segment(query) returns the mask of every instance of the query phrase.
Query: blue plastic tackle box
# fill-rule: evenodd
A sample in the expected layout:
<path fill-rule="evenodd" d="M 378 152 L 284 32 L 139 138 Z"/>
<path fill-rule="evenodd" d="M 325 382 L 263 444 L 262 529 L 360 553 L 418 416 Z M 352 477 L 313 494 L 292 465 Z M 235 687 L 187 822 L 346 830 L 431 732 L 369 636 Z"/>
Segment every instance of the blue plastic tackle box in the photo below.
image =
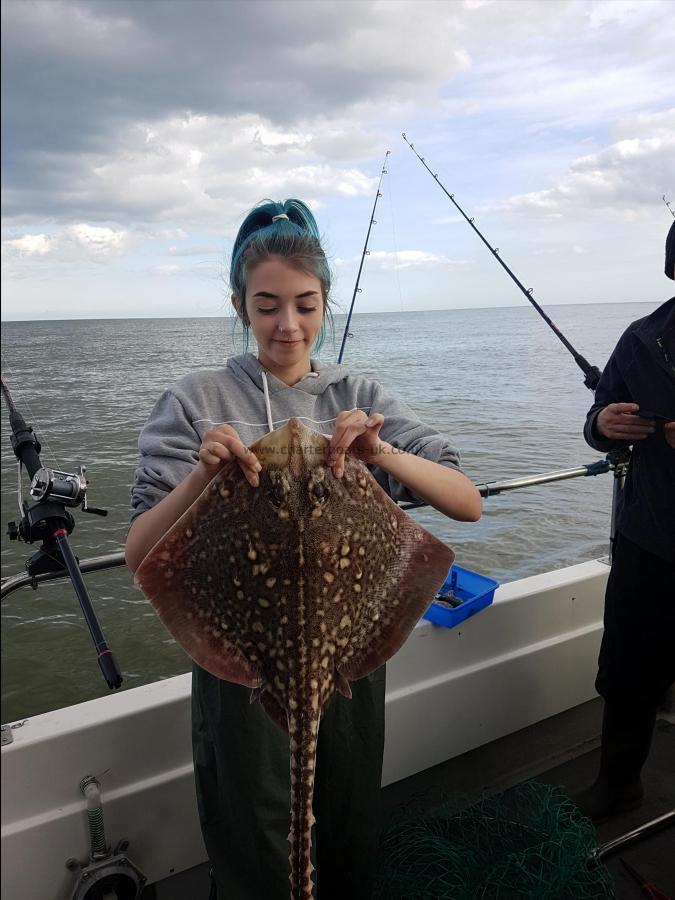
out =
<path fill-rule="evenodd" d="M 435 624 L 451 628 L 488 606 L 493 601 L 495 589 L 499 586 L 499 582 L 456 565 L 453 565 L 445 581 L 423 617 Z M 453 603 L 457 602 L 456 606 L 451 607 L 440 601 L 445 596 L 452 596 Z"/>

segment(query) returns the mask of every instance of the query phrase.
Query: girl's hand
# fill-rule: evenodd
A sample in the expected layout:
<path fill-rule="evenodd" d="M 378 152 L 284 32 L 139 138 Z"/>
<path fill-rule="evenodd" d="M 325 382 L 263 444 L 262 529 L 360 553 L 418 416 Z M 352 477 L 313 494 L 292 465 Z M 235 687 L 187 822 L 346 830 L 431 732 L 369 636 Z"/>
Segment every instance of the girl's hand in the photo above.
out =
<path fill-rule="evenodd" d="M 379 433 L 385 418 L 380 414 L 374 414 L 367 416 L 362 410 L 354 409 L 341 412 L 336 419 L 335 430 L 328 448 L 328 462 L 336 477 L 340 478 L 344 474 L 345 452 L 351 447 L 365 463 L 371 462 L 375 456 L 383 451 L 388 445 L 379 438 Z"/>
<path fill-rule="evenodd" d="M 199 459 L 198 466 L 202 468 L 205 476 L 209 480 L 214 477 L 223 463 L 233 459 L 237 462 L 248 482 L 256 488 L 259 484 L 258 474 L 262 467 L 255 454 L 244 445 L 236 431 L 230 425 L 221 425 L 205 433 L 199 452 Z"/>
<path fill-rule="evenodd" d="M 600 411 L 595 421 L 595 427 L 598 433 L 604 437 L 615 440 L 622 440 L 632 442 L 645 439 L 654 433 L 654 425 L 649 420 L 640 418 L 638 414 L 639 406 L 633 403 L 611 403 Z"/>

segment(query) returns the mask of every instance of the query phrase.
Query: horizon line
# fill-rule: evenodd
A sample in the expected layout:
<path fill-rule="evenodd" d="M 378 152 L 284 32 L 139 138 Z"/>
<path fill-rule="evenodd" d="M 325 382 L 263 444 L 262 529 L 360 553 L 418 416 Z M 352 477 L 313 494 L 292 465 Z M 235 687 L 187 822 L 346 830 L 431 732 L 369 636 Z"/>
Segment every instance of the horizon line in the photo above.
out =
<path fill-rule="evenodd" d="M 94 321 L 134 321 L 212 319 L 232 319 L 236 316 L 232 313 L 215 313 L 202 315 L 152 316 L 114 316 L 53 318 L 24 318 L 20 319 L 0 318 L 0 323 L 45 322 Z M 404 314 L 416 314 L 430 312 L 458 311 L 492 309 L 509 309 L 528 308 L 522 303 L 510 305 L 502 304 L 490 306 L 478 306 L 436 307 L 424 309 L 407 310 L 395 309 L 362 311 L 354 312 L 352 316 L 369 315 Z M 541 308 L 548 309 L 563 307 L 636 303 L 660 303 L 666 301 L 640 300 L 607 300 L 605 301 L 588 301 L 582 302 L 549 304 Z M 333 310 L 333 316 L 347 316 L 349 312 Z"/>

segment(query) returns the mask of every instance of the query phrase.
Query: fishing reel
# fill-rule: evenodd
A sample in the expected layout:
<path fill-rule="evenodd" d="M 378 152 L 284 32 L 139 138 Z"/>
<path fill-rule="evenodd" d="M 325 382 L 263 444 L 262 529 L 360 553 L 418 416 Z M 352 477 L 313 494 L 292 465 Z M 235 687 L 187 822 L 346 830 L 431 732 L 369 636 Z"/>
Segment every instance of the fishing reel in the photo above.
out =
<path fill-rule="evenodd" d="M 84 476 L 85 467 L 79 465 L 76 474 L 71 474 L 44 467 L 38 470 L 31 481 L 30 494 L 34 501 L 43 501 L 49 498 L 71 508 L 80 505 L 86 509 L 86 491 L 88 483 Z"/>
<path fill-rule="evenodd" d="M 18 462 L 18 502 L 21 518 L 19 524 L 9 521 L 7 533 L 11 541 L 21 540 L 27 543 L 41 542 L 40 549 L 24 563 L 33 589 L 37 589 L 39 579 L 67 573 L 71 581 L 95 646 L 99 666 L 109 688 L 118 688 L 122 682 L 121 673 L 100 627 L 79 567 L 79 563 L 67 540 L 75 526 L 75 521 L 68 508 L 79 506 L 86 512 L 106 516 L 107 510 L 87 506 L 85 468 L 80 464 L 74 474 L 50 468 L 42 464 L 40 457 L 41 446 L 31 426 L 27 424 L 16 408 L 3 376 L 0 382 L 3 397 L 7 403 L 12 433 L 10 437 L 13 450 Z M 22 498 L 22 471 L 24 466 L 30 478 L 30 496 L 34 502 L 30 505 Z"/>
<path fill-rule="evenodd" d="M 52 526 L 50 521 L 55 517 L 60 518 L 68 534 L 72 533 L 74 521 L 66 509 L 80 506 L 84 512 L 106 517 L 108 511 L 87 504 L 87 493 L 88 482 L 85 476 L 86 469 L 85 465 L 78 465 L 74 474 L 53 469 L 42 465 L 33 475 L 28 493 L 36 505 L 30 507 L 24 500 L 22 494 L 22 467 L 20 463 L 18 475 L 18 500 L 22 518 L 19 526 L 14 522 L 9 522 L 7 532 L 10 540 L 21 540 L 28 543 L 46 539 L 45 530 Z"/>
<path fill-rule="evenodd" d="M 98 515 L 106 515 L 107 511 L 94 507 L 88 506 L 86 493 L 89 482 L 85 477 L 86 467 L 78 464 L 75 475 L 45 467 L 38 470 L 33 477 L 30 487 L 30 494 L 33 500 L 37 502 L 51 500 L 69 507 L 81 506 L 83 511 Z"/>

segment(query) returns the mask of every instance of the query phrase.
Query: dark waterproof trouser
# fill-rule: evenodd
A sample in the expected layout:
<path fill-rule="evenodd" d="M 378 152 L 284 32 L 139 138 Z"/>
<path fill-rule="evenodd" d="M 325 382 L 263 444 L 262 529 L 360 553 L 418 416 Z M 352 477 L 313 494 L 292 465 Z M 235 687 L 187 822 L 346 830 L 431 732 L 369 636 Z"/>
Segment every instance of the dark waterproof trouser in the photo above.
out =
<path fill-rule="evenodd" d="M 193 669 L 192 715 L 194 764 L 199 812 L 204 839 L 218 889 L 218 900 L 289 900 L 290 757 L 288 735 L 271 722 L 259 703 L 250 704 L 251 690 L 216 678 L 195 665 Z M 384 744 L 385 667 L 352 684 L 352 700 L 335 695 L 320 724 L 314 798 L 315 825 L 313 843 L 319 900 L 368 900 L 371 894 L 379 840 L 381 775 Z"/>
<path fill-rule="evenodd" d="M 628 708 L 656 710 L 675 677 L 675 565 L 643 549 L 619 532 L 616 537 L 612 564 L 605 596 L 604 630 L 599 658 L 599 668 L 596 684 L 597 691 L 609 703 Z"/>

